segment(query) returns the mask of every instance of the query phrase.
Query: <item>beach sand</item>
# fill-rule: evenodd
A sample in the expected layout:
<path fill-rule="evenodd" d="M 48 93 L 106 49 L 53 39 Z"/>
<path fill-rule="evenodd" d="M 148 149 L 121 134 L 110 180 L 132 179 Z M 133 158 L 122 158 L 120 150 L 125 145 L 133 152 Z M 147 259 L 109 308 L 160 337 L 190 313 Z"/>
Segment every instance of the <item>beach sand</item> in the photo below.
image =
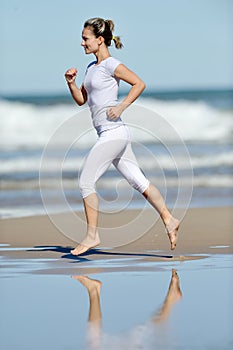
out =
<path fill-rule="evenodd" d="M 170 245 L 161 220 L 157 220 L 152 227 L 139 238 L 125 245 L 108 250 L 108 257 L 112 254 L 113 259 L 115 252 L 127 254 L 128 253 L 144 253 L 148 251 L 157 250 L 161 252 L 161 259 L 164 255 L 173 256 L 181 256 L 185 257 L 194 254 L 212 254 L 216 253 L 233 254 L 233 237 L 232 233 L 233 221 L 232 216 L 233 212 L 231 207 L 222 207 L 220 208 L 193 208 L 188 210 L 180 226 L 178 243 L 175 251 L 170 251 Z M 61 248 L 61 251 L 49 250 L 43 252 L 43 257 L 48 258 L 58 258 L 61 254 L 62 248 L 68 252 L 70 248 L 76 247 L 77 243 L 60 232 L 58 228 L 53 224 L 48 216 L 36 216 L 30 217 L 4 219 L 0 221 L 1 243 L 10 245 L 12 247 L 33 247 L 44 246 Z M 129 220 L 131 221 L 141 213 L 136 210 L 126 210 L 115 215 L 100 214 L 100 238 L 101 236 L 101 228 L 118 228 Z M 38 257 L 38 252 L 19 251 L 13 250 L 4 252 L 4 254 L 17 257 L 28 258 Z M 91 250 L 91 260 L 104 258 L 105 249 L 100 246 L 96 255 L 95 250 Z M 148 209 L 143 214 L 141 221 L 141 230 L 143 233 L 145 228 L 144 221 L 149 217 L 154 215 L 152 210 Z M 55 214 L 64 221 L 67 221 L 69 213 L 65 214 Z M 81 227 L 74 228 L 79 232 Z M 119 228 L 119 234 L 121 234 L 121 228 Z M 110 241 L 109 248 L 112 248 Z M 88 251 L 85 255 L 90 255 Z M 124 235 L 128 233 L 123 231 Z M 158 254 L 154 257 L 158 258 Z M 81 229 L 84 230 L 83 225 Z"/>
<path fill-rule="evenodd" d="M 232 275 L 233 259 L 232 208 L 193 208 L 188 210 L 181 224 L 177 249 L 172 251 L 161 220 L 157 220 L 145 233 L 145 225 L 154 213 L 149 209 L 144 211 L 140 218 L 141 225 L 135 220 L 142 212 L 135 210 L 123 211 L 114 215 L 102 214 L 100 218 L 100 233 L 116 228 L 120 235 L 126 235 L 129 223 L 133 222 L 143 234 L 137 239 L 119 247 L 103 246 L 91 250 L 79 257 L 71 256 L 70 251 L 77 243 L 60 232 L 47 216 L 41 216 L 5 219 L 0 221 L 1 243 L 0 247 L 1 259 L 1 274 L 0 305 L 1 309 L 0 330 L 1 345 L 3 349 L 38 350 L 43 349 L 117 350 L 121 348 L 131 350 L 138 348 L 146 350 L 159 349 L 169 350 L 189 348 L 202 349 L 212 348 L 231 350 L 233 345 L 232 326 Z M 69 222 L 69 212 L 52 216 L 59 222 Z M 78 231 L 83 229 L 84 221 L 79 219 Z M 77 213 L 78 217 L 83 219 L 83 213 Z"/>

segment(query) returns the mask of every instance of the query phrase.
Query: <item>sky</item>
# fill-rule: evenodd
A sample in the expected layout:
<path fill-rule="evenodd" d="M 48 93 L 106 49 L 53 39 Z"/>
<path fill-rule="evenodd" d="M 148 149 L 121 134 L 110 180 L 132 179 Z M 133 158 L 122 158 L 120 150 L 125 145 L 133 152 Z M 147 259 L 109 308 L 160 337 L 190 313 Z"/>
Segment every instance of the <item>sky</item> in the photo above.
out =
<path fill-rule="evenodd" d="M 64 72 L 71 67 L 77 67 L 79 74 L 76 84 L 81 85 L 87 64 L 94 59 L 94 55 L 85 55 L 83 49 L 80 45 L 82 28 L 86 19 L 93 17 L 100 17 L 113 20 L 115 24 L 115 35 L 120 35 L 124 45 L 123 50 L 117 50 L 111 46 L 110 53 L 143 79 L 148 89 L 159 90 L 210 89 L 233 88 L 233 0 L 136 0 L 132 1 L 122 0 L 111 1 L 107 0 L 92 1 L 68 0 L 0 0 L 0 95 L 67 93 L 67 88 L 64 78 Z"/>

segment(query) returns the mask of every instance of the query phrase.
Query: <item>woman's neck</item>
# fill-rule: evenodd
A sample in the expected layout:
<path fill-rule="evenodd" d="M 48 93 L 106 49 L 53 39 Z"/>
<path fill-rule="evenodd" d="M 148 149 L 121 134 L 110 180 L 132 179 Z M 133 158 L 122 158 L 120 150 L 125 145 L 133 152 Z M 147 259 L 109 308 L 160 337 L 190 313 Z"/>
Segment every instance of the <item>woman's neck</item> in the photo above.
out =
<path fill-rule="evenodd" d="M 96 61 L 97 59 L 97 64 L 101 63 L 102 61 L 111 56 L 107 47 L 100 47 L 98 51 L 98 52 L 95 53 Z"/>

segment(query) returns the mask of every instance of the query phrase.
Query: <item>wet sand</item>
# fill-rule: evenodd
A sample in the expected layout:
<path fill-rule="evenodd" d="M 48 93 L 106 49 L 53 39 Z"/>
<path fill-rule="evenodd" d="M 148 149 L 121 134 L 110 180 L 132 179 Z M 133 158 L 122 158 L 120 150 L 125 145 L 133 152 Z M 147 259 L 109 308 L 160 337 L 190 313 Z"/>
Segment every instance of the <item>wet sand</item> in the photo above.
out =
<path fill-rule="evenodd" d="M 232 321 L 232 303 L 231 292 L 233 284 L 232 274 L 233 262 L 232 208 L 194 208 L 188 210 L 181 224 L 177 249 L 172 251 L 162 223 L 158 220 L 139 238 L 119 247 L 101 246 L 86 253 L 79 257 L 71 256 L 70 251 L 77 243 L 60 232 L 46 216 L 0 220 L 1 243 L 0 247 L 1 259 L 1 277 L 0 304 L 2 317 L 0 321 L 1 341 L 4 349 L 31 349 L 32 345 L 34 349 L 97 349 L 110 350 L 122 348 L 128 350 L 138 348 L 151 350 L 155 348 L 170 350 L 177 348 L 189 348 L 189 344 L 198 349 L 217 347 L 231 350 L 233 342 L 231 327 Z M 110 228 L 120 228 L 118 233 L 124 235 L 129 223 L 141 213 L 134 211 L 125 211 L 115 215 L 101 215 L 100 224 L 100 234 Z M 141 218 L 142 226 L 138 229 L 144 230 L 145 224 L 153 214 L 147 209 Z M 57 214 L 61 221 L 68 222 L 69 214 Z M 81 230 L 82 225 L 76 228 Z"/>

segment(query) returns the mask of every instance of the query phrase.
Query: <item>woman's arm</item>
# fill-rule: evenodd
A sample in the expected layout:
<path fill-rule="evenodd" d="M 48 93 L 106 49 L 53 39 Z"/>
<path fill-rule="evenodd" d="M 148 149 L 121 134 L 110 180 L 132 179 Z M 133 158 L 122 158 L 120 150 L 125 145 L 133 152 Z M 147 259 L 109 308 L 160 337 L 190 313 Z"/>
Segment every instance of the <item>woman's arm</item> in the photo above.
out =
<path fill-rule="evenodd" d="M 125 98 L 119 105 L 109 108 L 108 112 L 108 116 L 112 119 L 115 119 L 119 117 L 125 109 L 137 99 L 145 88 L 146 86 L 145 84 L 137 75 L 122 64 L 118 65 L 114 73 L 115 77 L 128 83 L 132 86 L 128 94 Z"/>
<path fill-rule="evenodd" d="M 68 86 L 72 96 L 76 103 L 80 106 L 84 104 L 87 100 L 87 94 L 85 89 L 83 85 L 79 88 L 77 86 L 75 82 L 75 80 L 77 76 L 77 70 L 76 68 L 72 68 L 68 70 L 67 71 L 65 74 L 65 78 L 67 82 Z"/>

